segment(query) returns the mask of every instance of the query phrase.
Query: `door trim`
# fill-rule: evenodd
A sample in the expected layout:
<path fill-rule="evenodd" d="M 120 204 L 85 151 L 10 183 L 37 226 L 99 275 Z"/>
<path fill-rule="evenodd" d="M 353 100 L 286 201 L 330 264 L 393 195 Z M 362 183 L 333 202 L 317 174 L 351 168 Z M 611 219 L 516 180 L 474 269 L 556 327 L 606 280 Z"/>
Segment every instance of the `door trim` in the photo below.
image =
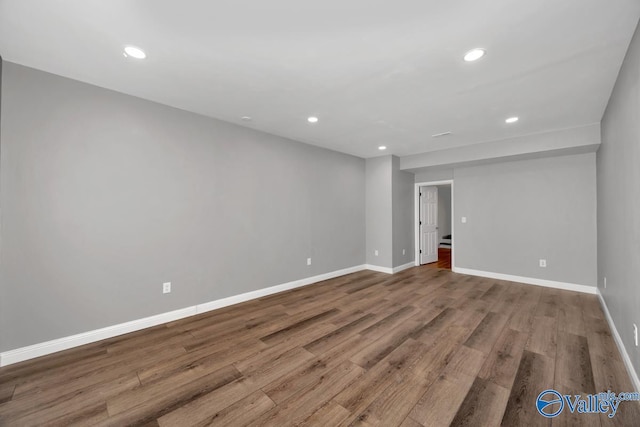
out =
<path fill-rule="evenodd" d="M 414 183 L 414 234 L 415 248 L 414 252 L 415 256 L 414 263 L 415 266 L 420 266 L 420 232 L 419 223 L 420 219 L 419 215 L 420 203 L 419 194 L 421 186 L 451 185 L 451 228 L 452 238 L 451 261 L 452 272 L 455 266 L 455 250 L 456 246 L 455 241 L 456 236 L 455 231 L 455 218 L 454 211 L 455 213 L 454 194 L 454 179 L 448 180 L 433 181 Z"/>

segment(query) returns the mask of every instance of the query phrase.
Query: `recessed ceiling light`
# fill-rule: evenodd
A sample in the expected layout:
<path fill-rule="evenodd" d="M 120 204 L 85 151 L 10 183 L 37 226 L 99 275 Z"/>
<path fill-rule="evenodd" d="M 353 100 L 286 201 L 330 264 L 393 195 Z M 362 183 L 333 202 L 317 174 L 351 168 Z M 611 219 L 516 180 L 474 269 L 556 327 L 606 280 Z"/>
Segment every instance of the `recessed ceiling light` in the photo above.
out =
<path fill-rule="evenodd" d="M 464 56 L 464 60 L 468 62 L 469 62 L 475 61 L 483 57 L 486 53 L 487 52 L 483 49 L 479 48 L 475 48 L 467 52 Z"/>
<path fill-rule="evenodd" d="M 314 116 L 311 116 L 307 118 L 307 121 L 310 123 L 316 123 L 318 122 L 318 118 Z"/>
<path fill-rule="evenodd" d="M 445 131 L 447 132 L 436 133 L 438 134 L 433 134 L 432 137 L 435 138 L 450 135 L 451 133 L 451 131 Z"/>
<path fill-rule="evenodd" d="M 518 121 L 519 119 L 520 118 L 513 116 L 515 117 L 512 117 L 508 118 L 504 121 L 508 124 L 514 123 Z"/>
<path fill-rule="evenodd" d="M 382 150 L 386 150 L 388 148 L 385 146 L 379 146 L 378 149 L 382 151 Z"/>
<path fill-rule="evenodd" d="M 138 59 L 142 59 L 146 58 L 146 53 L 141 49 L 137 47 L 133 46 L 126 46 L 124 49 L 124 53 L 122 54 L 126 57 L 130 57 L 128 56 Z"/>
<path fill-rule="evenodd" d="M 240 120 L 245 121 L 250 121 L 253 119 L 249 116 L 244 116 L 240 118 L 242 119 Z"/>

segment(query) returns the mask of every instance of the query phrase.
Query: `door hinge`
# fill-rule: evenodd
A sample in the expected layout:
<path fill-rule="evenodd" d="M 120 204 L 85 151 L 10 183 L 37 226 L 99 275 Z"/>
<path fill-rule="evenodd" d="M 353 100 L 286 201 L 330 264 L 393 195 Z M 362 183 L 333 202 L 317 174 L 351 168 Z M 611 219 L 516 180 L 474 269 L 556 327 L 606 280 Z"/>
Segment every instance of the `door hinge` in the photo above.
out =
<path fill-rule="evenodd" d="M 419 225 L 423 224 L 421 223 L 423 222 L 419 221 Z"/>
<path fill-rule="evenodd" d="M 420 255 L 422 252 L 421 248 L 419 251 Z"/>
<path fill-rule="evenodd" d="M 419 193 L 420 198 L 422 195 L 422 193 Z"/>

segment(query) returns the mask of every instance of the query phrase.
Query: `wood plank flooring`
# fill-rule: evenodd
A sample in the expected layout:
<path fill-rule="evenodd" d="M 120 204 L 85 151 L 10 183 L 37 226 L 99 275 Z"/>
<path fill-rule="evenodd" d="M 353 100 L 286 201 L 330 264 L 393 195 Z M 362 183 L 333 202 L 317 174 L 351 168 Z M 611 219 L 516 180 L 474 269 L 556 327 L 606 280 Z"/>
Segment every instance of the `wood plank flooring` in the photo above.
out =
<path fill-rule="evenodd" d="M 566 394 L 633 391 L 596 296 L 457 274 L 441 269 L 418 267 L 393 275 L 364 271 L 62 352 L 0 369 L 0 426 L 58 425 L 261 426 L 415 426 L 622 425 L 638 425 L 640 406 L 637 402 L 623 402 L 613 420 L 603 415 L 564 413 L 550 421 L 537 413 L 534 402 L 541 391 L 552 387 Z"/>
<path fill-rule="evenodd" d="M 446 248 L 438 247 L 438 261 L 428 264 L 424 264 L 425 267 L 451 270 L 451 248 Z"/>

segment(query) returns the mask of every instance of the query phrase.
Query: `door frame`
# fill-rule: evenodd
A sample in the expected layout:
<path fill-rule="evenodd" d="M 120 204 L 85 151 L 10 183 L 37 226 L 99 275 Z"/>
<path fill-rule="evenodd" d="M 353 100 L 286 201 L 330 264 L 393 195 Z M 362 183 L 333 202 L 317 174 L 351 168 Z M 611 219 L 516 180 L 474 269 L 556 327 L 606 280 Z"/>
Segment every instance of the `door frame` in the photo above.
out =
<path fill-rule="evenodd" d="M 455 241 L 456 236 L 455 232 L 454 197 L 454 179 L 444 180 L 414 183 L 414 204 L 415 208 L 414 213 L 414 234 L 415 248 L 414 252 L 415 256 L 414 262 L 415 266 L 420 266 L 420 229 L 419 225 L 420 217 L 420 187 L 424 186 L 451 185 L 451 231 L 452 237 L 451 260 L 451 269 L 454 270 L 455 266 L 455 250 L 456 246 Z"/>

